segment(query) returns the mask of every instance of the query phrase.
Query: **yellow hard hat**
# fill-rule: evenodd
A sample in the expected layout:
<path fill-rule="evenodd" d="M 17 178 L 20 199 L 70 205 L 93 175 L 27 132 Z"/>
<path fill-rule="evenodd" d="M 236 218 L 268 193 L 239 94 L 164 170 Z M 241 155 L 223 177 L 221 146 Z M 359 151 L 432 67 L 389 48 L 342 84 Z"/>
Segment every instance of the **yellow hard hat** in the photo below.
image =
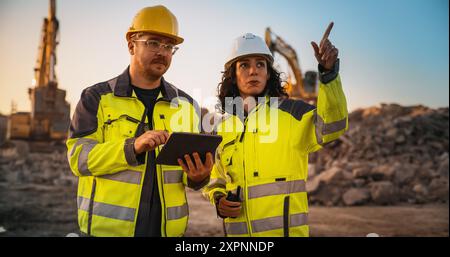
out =
<path fill-rule="evenodd" d="M 166 36 L 175 40 L 177 45 L 181 43 L 185 40 L 178 36 L 178 23 L 176 18 L 171 11 L 165 7 L 161 5 L 156 6 L 148 7 L 142 9 L 138 12 L 134 18 L 131 26 L 128 30 L 126 34 L 127 41 L 129 41 L 132 34 L 138 32 L 148 32 Z"/>

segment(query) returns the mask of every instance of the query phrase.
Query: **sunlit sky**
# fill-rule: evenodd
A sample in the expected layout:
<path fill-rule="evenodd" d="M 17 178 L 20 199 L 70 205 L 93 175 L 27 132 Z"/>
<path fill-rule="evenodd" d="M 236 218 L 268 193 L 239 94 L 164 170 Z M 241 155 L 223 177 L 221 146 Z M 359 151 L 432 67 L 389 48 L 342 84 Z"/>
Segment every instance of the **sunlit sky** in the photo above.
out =
<path fill-rule="evenodd" d="M 270 26 L 273 31 L 296 49 L 303 72 L 318 69 L 310 42 L 319 41 L 329 22 L 334 20 L 335 24 L 329 38 L 340 51 L 341 65 L 341 76 L 350 111 L 383 103 L 398 103 L 404 105 L 421 104 L 435 108 L 449 105 L 449 0 L 346 0 L 342 1 L 326 0 L 304 1 L 183 1 L 57 0 L 57 17 L 60 22 L 60 43 L 57 49 L 57 72 L 59 87 L 67 91 L 67 98 L 73 111 L 83 89 L 98 82 L 107 80 L 121 73 L 127 66 L 130 60 L 124 35 L 137 11 L 146 6 L 162 4 L 169 8 L 178 18 L 180 35 L 186 39 L 174 57 L 170 69 L 165 75 L 166 79 L 190 94 L 203 105 L 209 107 L 215 100 L 216 88 L 233 39 L 243 33 L 250 32 L 263 36 L 266 27 Z M 0 113 L 9 114 L 12 100 L 16 102 L 19 111 L 30 111 L 30 103 L 27 92 L 33 78 L 43 19 L 48 13 L 48 0 L 0 0 Z M 287 73 L 286 61 L 279 55 L 274 59 L 280 70 Z"/>

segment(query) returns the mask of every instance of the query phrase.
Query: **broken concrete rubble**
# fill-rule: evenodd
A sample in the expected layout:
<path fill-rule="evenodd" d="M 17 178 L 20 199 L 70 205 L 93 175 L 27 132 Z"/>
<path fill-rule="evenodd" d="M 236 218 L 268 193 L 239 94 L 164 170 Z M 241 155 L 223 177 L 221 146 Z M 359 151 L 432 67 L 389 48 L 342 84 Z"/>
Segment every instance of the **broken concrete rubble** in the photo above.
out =
<path fill-rule="evenodd" d="M 449 130 L 449 108 L 432 109 L 422 106 L 413 106 L 405 107 L 395 104 L 382 104 L 382 106 L 356 110 L 349 115 L 349 129 L 344 136 L 338 140 L 327 145 L 318 154 L 314 166 L 314 171 L 308 172 L 313 175 L 308 178 L 307 187 L 311 204 L 328 205 L 345 205 L 372 204 L 421 203 L 448 202 L 449 196 L 448 168 Z M 335 201 L 331 201 L 323 196 L 330 196 Z M 340 192 L 342 196 L 331 195 Z M 342 175 L 352 173 L 351 177 Z M 367 192 L 371 193 L 367 199 Z"/>

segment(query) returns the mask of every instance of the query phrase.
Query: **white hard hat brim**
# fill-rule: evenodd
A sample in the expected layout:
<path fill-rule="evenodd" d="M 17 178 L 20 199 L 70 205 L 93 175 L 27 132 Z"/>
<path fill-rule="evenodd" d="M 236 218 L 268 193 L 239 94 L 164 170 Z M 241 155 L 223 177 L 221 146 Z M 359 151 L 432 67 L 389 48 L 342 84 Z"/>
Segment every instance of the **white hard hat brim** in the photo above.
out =
<path fill-rule="evenodd" d="M 241 59 L 248 57 L 252 57 L 257 56 L 265 58 L 269 65 L 272 65 L 274 60 L 273 61 L 273 57 L 270 55 L 259 53 L 250 53 L 252 54 L 247 54 L 235 57 L 234 59 L 230 60 L 224 65 L 225 69 L 229 69 L 234 63 Z"/>

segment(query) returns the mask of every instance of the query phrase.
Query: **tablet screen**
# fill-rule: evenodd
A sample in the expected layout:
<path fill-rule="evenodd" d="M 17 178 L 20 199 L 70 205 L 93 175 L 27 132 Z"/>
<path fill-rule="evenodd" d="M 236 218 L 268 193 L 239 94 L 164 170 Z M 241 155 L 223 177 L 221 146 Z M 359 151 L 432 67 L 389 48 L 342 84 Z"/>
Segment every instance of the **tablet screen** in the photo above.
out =
<path fill-rule="evenodd" d="M 168 140 L 161 150 L 156 159 L 156 164 L 172 165 L 179 166 L 177 159 L 180 158 L 184 161 L 184 154 L 189 154 L 192 158 L 192 153 L 196 152 L 199 153 L 203 163 L 205 162 L 207 152 L 211 152 L 214 156 L 216 149 L 222 140 L 222 136 L 216 135 L 194 133 L 180 132 L 175 132 L 170 135 Z"/>

